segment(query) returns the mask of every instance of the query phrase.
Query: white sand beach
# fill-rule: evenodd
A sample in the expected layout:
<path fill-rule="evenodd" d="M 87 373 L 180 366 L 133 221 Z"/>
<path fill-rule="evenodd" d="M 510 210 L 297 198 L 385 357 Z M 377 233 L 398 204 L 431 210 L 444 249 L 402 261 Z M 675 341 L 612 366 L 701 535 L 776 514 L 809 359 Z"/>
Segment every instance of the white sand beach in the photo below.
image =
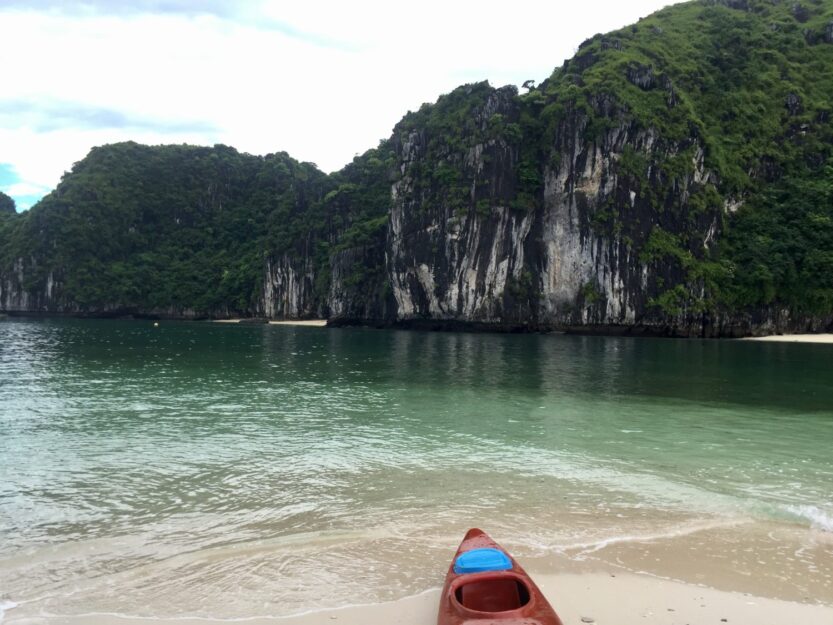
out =
<path fill-rule="evenodd" d="M 833 344 L 833 334 L 792 334 L 790 335 L 774 335 L 759 337 L 749 337 L 741 340 L 771 342 L 789 342 L 806 343 L 829 344 Z"/>
<path fill-rule="evenodd" d="M 327 323 L 327 319 L 305 319 L 303 320 L 276 320 L 267 322 L 270 325 L 298 326 L 309 327 L 326 327 Z M 245 320 L 246 319 L 235 318 L 231 319 L 223 319 L 211 320 L 215 323 L 236 324 L 247 321 Z"/>
<path fill-rule="evenodd" d="M 565 625 L 594 622 L 600 625 L 621 625 L 629 623 L 645 623 L 655 625 L 715 624 L 726 623 L 766 625 L 781 625 L 785 623 L 833 623 L 833 607 L 804 604 L 712 589 L 643 575 L 612 573 L 592 573 L 588 574 L 535 575 L 536 582 L 556 609 Z M 286 625 L 309 625 L 332 622 L 342 625 L 435 625 L 440 590 L 386 604 L 314 613 L 281 620 Z"/>
<path fill-rule="evenodd" d="M 833 607 L 806 603 L 800 603 L 719 590 L 638 574 L 597 572 L 582 574 L 534 575 L 536 581 L 556 609 L 565 625 L 596 623 L 600 625 L 621 625 L 629 623 L 643 623 L 653 625 L 696 625 L 700 624 L 781 625 L 788 623 L 833 623 Z M 240 620 L 250 625 L 319 625 L 323 623 L 335 623 L 341 625 L 435 625 L 440 589 L 434 589 L 425 593 L 391 602 L 371 605 L 359 605 L 286 617 L 255 617 Z M 89 614 L 65 617 L 37 615 L 24 616 L 21 611 L 13 610 L 7 613 L 7 625 L 32 625 L 39 622 L 54 625 L 220 625 L 230 621 L 182 617 L 171 619 L 142 618 L 105 614 Z"/>

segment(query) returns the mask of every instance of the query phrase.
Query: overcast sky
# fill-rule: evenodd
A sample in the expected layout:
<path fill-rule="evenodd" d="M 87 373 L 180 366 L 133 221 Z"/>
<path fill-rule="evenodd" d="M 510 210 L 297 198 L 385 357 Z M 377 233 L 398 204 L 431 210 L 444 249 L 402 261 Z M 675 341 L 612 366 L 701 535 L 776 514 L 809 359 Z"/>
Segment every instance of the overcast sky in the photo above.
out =
<path fill-rule="evenodd" d="M 62 174 L 96 145 L 128 140 L 151 144 L 186 142 L 207 145 L 224 143 L 255 155 L 284 150 L 295 158 L 316 163 L 323 171 L 335 171 L 386 136 L 402 115 L 463 83 L 485 80 L 496 86 L 544 79 L 588 37 L 626 25 L 674 1 L 670 0 L 584 0 L 580 2 L 429 0 L 405 3 L 392 0 L 307 0 L 260 2 L 213 0 L 89 0 L 85 2 L 38 0 L 0 0 L 0 189 L 16 199 L 19 211 L 27 208 L 56 185 Z"/>

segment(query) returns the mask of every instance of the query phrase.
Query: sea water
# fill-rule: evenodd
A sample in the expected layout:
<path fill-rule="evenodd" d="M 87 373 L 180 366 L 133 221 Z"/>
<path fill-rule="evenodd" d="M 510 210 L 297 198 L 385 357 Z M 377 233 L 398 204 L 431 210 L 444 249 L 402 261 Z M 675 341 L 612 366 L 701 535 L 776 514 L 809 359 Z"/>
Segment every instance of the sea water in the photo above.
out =
<path fill-rule="evenodd" d="M 65 615 L 112 613 L 157 617 L 197 616 L 223 618 L 292 614 L 315 608 L 389 600 L 439 586 L 454 549 L 468 527 L 481 526 L 537 571 L 574 567 L 614 567 L 805 601 L 833 601 L 833 346 L 746 342 L 391 331 L 197 323 L 99 320 L 9 319 L 0 322 L 0 599 L 9 621 L 16 614 Z"/>

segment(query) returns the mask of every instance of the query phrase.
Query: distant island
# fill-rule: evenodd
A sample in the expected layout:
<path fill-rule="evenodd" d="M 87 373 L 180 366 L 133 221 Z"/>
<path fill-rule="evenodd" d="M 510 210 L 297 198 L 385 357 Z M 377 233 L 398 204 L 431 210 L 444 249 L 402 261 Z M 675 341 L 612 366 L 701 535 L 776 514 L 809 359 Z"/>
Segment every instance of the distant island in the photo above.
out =
<path fill-rule="evenodd" d="M 284 153 L 256 157 L 225 147 L 110 145 L 96 148 L 31 210 L 17 215 L 11 199 L 0 193 L 0 312 L 186 318 L 268 317 L 274 319 L 328 318 L 331 323 L 539 331 L 552 329 L 710 337 L 833 330 L 833 1 L 702 0 L 668 7 L 622 30 L 592 37 L 544 82 L 495 89 L 485 82 L 463 86 L 403 117 L 389 137 L 331 176 Z"/>

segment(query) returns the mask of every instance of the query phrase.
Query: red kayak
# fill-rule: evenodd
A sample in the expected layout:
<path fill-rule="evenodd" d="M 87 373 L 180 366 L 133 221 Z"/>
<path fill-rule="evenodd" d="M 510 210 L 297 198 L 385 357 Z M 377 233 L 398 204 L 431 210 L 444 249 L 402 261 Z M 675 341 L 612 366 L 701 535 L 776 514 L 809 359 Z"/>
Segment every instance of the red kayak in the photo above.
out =
<path fill-rule="evenodd" d="M 437 624 L 442 625 L 562 625 L 561 621 L 542 593 L 518 563 L 485 533 L 479 529 L 471 529 L 467 533 L 456 554 L 449 569 L 441 596 Z"/>

